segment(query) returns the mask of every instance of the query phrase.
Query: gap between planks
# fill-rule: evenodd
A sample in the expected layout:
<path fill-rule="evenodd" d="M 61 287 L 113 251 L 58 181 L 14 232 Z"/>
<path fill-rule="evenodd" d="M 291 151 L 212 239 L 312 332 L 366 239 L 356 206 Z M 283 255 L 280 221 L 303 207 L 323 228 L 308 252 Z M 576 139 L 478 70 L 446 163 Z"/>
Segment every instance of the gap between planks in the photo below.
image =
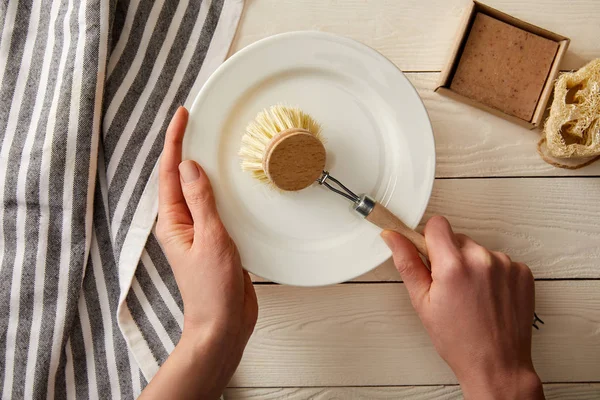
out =
<path fill-rule="evenodd" d="M 600 278 L 535 278 L 535 282 L 544 282 L 561 281 L 565 282 L 574 281 L 600 281 Z M 401 284 L 404 282 L 398 277 L 398 281 L 349 281 L 340 283 L 340 285 L 366 285 L 383 284 L 387 284 L 394 283 Z M 271 281 L 255 281 L 252 283 L 256 286 L 281 285 Z M 261 279 L 257 277 L 256 279 Z"/>
<path fill-rule="evenodd" d="M 430 386 L 414 386 L 410 387 L 396 386 L 364 387 L 315 387 L 265 388 L 231 388 L 226 390 L 225 395 L 226 400 L 243 400 L 250 399 L 273 400 L 324 400 L 353 399 L 388 400 L 402 398 L 409 398 L 421 400 L 432 399 L 439 400 L 462 399 L 462 393 L 458 385 Z M 569 399 L 591 400 L 600 398 L 600 384 L 544 384 L 544 391 L 547 400 L 571 398 Z"/>
<path fill-rule="evenodd" d="M 489 249 L 505 252 L 515 260 L 527 263 L 538 280 L 571 279 L 600 279 L 600 215 L 597 211 L 597 204 L 600 197 L 600 178 L 556 178 L 552 179 L 529 178 L 525 179 L 460 179 L 436 180 L 428 207 L 422 222 L 427 221 L 432 215 L 443 215 L 448 217 L 455 231 L 465 233 Z M 390 259 L 372 271 L 354 280 L 354 282 L 378 282 L 399 281 L 399 276 Z M 266 281 L 255 276 L 255 281 Z"/>
<path fill-rule="evenodd" d="M 294 387 L 309 384 L 313 386 L 378 386 L 455 384 L 456 380 L 449 368 L 437 354 L 410 302 L 404 285 L 390 283 L 374 285 L 341 285 L 317 288 L 301 288 L 270 285 L 257 287 L 260 311 L 257 326 L 244 355 L 242 362 L 231 383 L 231 387 Z M 600 367 L 597 362 L 600 358 L 600 281 L 552 281 L 536 283 L 536 310 L 545 323 L 539 331 L 533 330 L 532 353 L 535 367 L 543 382 L 600 382 Z"/>

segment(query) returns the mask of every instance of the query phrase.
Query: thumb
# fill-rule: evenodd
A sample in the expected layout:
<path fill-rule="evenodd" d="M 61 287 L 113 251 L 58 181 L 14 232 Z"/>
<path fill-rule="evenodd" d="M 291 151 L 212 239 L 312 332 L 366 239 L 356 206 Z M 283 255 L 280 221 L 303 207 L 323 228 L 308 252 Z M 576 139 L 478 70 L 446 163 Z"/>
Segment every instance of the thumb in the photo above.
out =
<path fill-rule="evenodd" d="M 217 210 L 214 195 L 211 184 L 204 170 L 193 160 L 187 160 L 179 163 L 179 169 L 182 191 L 188 208 L 191 214 L 194 224 L 195 230 L 216 223 L 220 223 L 220 219 Z"/>
<path fill-rule="evenodd" d="M 414 307 L 418 309 L 427 297 L 432 281 L 431 274 L 419 256 L 415 247 L 410 241 L 400 234 L 394 231 L 384 230 L 381 234 L 381 236 L 392 252 L 394 264 L 405 284 Z"/>

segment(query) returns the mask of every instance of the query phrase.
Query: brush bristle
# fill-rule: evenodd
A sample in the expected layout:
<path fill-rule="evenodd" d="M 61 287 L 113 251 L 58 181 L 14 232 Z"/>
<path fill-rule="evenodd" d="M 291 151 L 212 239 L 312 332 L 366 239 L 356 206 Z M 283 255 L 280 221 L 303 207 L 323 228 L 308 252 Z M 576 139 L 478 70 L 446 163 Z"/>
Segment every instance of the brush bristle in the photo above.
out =
<path fill-rule="evenodd" d="M 298 128 L 307 130 L 320 140 L 322 140 L 320 125 L 309 115 L 298 108 L 276 105 L 269 109 L 265 109 L 259 113 L 253 121 L 249 123 L 243 136 L 240 152 L 241 164 L 242 170 L 251 172 L 255 178 L 264 183 L 271 183 L 263 168 L 263 159 L 267 147 L 272 138 L 279 133 L 289 129 Z"/>

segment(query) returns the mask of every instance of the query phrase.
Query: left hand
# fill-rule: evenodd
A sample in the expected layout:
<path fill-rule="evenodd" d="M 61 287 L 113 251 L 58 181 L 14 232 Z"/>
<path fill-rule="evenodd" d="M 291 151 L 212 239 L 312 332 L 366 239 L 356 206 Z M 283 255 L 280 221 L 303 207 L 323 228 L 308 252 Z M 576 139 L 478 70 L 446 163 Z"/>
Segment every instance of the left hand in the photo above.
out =
<path fill-rule="evenodd" d="M 184 325 L 181 339 L 174 351 L 144 392 L 144 397 L 215 399 L 219 397 L 235 371 L 257 320 L 258 309 L 256 296 L 249 274 L 243 269 L 237 248 L 224 227 L 218 214 L 211 184 L 205 172 L 195 161 L 181 161 L 182 143 L 188 116 L 187 109 L 179 107 L 167 131 L 159 172 L 159 213 L 157 225 L 157 236 L 170 263 L 184 302 Z"/>

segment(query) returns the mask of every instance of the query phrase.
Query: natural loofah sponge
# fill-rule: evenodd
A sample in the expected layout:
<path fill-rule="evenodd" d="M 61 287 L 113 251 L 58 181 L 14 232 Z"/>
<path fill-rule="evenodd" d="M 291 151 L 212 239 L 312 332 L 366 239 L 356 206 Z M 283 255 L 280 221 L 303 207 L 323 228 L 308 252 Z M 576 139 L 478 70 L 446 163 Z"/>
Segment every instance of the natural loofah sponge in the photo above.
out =
<path fill-rule="evenodd" d="M 550 114 L 544 128 L 547 149 L 552 156 L 560 158 L 576 158 L 591 157 L 600 155 L 600 59 L 596 59 L 577 71 L 560 75 L 555 84 L 554 99 L 551 107 Z"/>

